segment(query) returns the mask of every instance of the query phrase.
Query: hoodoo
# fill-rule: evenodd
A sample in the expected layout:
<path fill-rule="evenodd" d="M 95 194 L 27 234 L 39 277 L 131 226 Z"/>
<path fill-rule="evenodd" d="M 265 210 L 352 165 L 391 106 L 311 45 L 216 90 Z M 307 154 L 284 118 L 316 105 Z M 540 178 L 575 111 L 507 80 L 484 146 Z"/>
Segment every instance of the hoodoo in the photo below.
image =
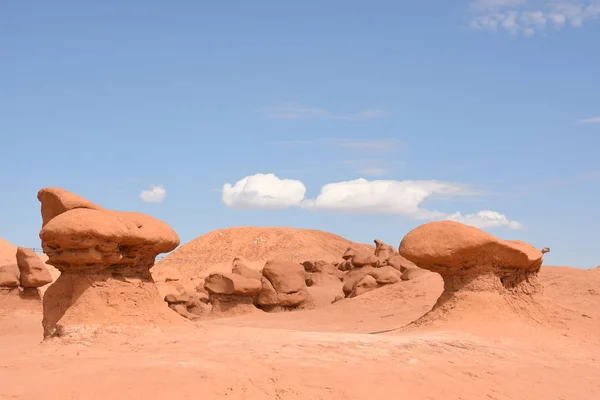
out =
<path fill-rule="evenodd" d="M 149 216 L 133 212 L 123 212 L 107 210 L 63 189 L 55 188 L 44 188 L 38 192 L 43 223 L 40 235 L 43 249 L 49 258 L 47 262 L 61 271 L 61 275 L 45 292 L 43 306 L 43 318 L 44 336 L 62 336 L 73 330 L 80 331 L 103 325 L 123 324 L 132 325 L 162 325 L 177 322 L 180 318 L 168 308 L 159 295 L 149 270 L 154 264 L 155 257 L 159 254 L 171 251 L 179 245 L 179 237 L 167 224 Z"/>
<path fill-rule="evenodd" d="M 429 315 L 425 315 L 422 319 L 431 320 L 439 311 L 445 318 L 458 312 L 465 303 L 477 303 L 484 309 L 494 312 L 501 309 L 514 310 L 529 302 L 530 295 L 536 293 L 539 287 L 537 276 L 543 261 L 541 251 L 523 241 L 501 240 L 476 228 L 452 221 L 438 221 L 422 225 L 409 232 L 403 239 L 399 247 L 400 255 L 416 264 L 420 268 L 441 274 L 444 281 L 444 291 Z"/>

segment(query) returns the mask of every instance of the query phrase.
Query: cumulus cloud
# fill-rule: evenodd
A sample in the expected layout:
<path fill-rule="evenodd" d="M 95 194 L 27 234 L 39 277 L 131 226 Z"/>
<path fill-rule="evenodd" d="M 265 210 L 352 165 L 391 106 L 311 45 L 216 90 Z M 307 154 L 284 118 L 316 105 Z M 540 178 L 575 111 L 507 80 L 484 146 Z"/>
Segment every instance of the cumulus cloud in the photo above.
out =
<path fill-rule="evenodd" d="M 600 0 L 475 0 L 470 4 L 473 12 L 470 24 L 472 28 L 494 32 L 499 31 L 506 31 L 515 35 L 531 36 L 544 31 L 548 28 L 560 29 L 567 25 L 577 28 L 582 26 L 584 22 L 600 18 Z"/>
<path fill-rule="evenodd" d="M 420 220 L 443 219 L 452 219 L 481 227 L 504 227 L 517 230 L 521 224 L 509 220 L 503 215 L 493 211 L 482 211 L 476 214 L 463 215 L 459 213 L 449 214 L 444 212 L 423 208 L 422 203 L 429 198 L 451 198 L 455 196 L 471 196 L 482 194 L 467 185 L 434 180 L 374 180 L 358 179 L 350 181 L 331 183 L 324 185 L 315 199 L 305 198 L 306 187 L 300 180 L 282 179 L 273 174 L 257 174 L 241 179 L 233 185 L 228 183 L 223 186 L 222 200 L 225 205 L 231 208 L 254 209 L 277 209 L 297 207 L 309 210 L 357 214 L 379 214 L 398 215 Z"/>
<path fill-rule="evenodd" d="M 224 204 L 232 208 L 245 209 L 282 209 L 296 206 L 300 206 L 305 197 L 306 187 L 301 181 L 289 179 L 281 179 L 271 173 L 267 174 L 260 173 L 240 179 L 234 184 L 227 183 L 223 186 L 222 195 L 222 200 Z"/>
<path fill-rule="evenodd" d="M 459 222 L 479 228 L 504 227 L 510 229 L 523 229 L 524 227 L 518 222 L 509 220 L 506 216 L 495 211 L 488 210 L 484 210 L 476 213 L 463 215 L 459 212 L 454 213 L 446 217 L 447 219 Z"/>
<path fill-rule="evenodd" d="M 166 197 L 167 192 L 165 188 L 161 185 L 151 185 L 150 190 L 144 190 L 140 193 L 139 197 L 142 201 L 150 203 L 159 203 L 163 201 Z"/>
<path fill-rule="evenodd" d="M 445 216 L 440 211 L 432 211 L 419 207 L 421 203 L 434 194 L 466 195 L 473 192 L 464 186 L 438 181 L 409 181 L 381 180 L 369 181 L 365 179 L 356 179 L 358 180 L 325 184 L 316 199 L 305 201 L 305 207 L 326 211 L 369 214 L 391 214 L 402 215 L 418 219 L 431 219 Z"/>

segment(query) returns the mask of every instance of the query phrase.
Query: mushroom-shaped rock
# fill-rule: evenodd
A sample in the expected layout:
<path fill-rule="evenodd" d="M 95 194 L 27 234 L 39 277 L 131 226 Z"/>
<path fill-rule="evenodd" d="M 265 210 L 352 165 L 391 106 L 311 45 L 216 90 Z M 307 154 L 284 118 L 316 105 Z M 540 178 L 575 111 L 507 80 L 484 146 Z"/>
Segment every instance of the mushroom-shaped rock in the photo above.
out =
<path fill-rule="evenodd" d="M 435 312 L 440 306 L 450 310 L 455 306 L 453 302 L 468 299 L 472 300 L 482 298 L 482 293 L 488 293 L 485 301 L 490 301 L 490 293 L 500 294 L 495 297 L 502 303 L 508 303 L 506 295 L 527 295 L 535 293 L 538 286 L 536 278 L 542 263 L 542 252 L 530 245 L 521 241 L 501 240 L 476 228 L 453 221 L 437 221 L 422 225 L 409 232 L 403 239 L 399 248 L 400 255 L 413 262 L 421 268 L 439 273 L 444 281 L 444 292 L 431 312 Z"/>
<path fill-rule="evenodd" d="M 20 286 L 27 288 L 37 288 L 48 284 L 52 282 L 52 278 L 49 271 L 41 260 L 32 249 L 18 247 L 16 255 L 17 264 L 20 271 Z"/>
<path fill-rule="evenodd" d="M 204 288 L 209 292 L 209 300 L 212 305 L 212 314 L 233 314 L 237 315 L 249 312 L 256 312 L 257 310 L 254 304 L 255 297 L 261 291 L 262 285 L 260 280 L 249 278 L 236 274 L 230 274 L 214 273 L 205 278 Z"/>
<path fill-rule="evenodd" d="M 472 283 L 474 276 L 492 274 L 496 276 L 499 284 L 507 288 L 515 287 L 528 277 L 538 272 L 542 264 L 542 253 L 531 245 L 521 241 L 501 240 L 476 228 L 452 221 L 438 221 L 422 225 L 409 232 L 403 239 L 399 248 L 400 254 L 420 267 L 440 274 L 444 278 L 446 290 L 456 290 L 461 289 L 467 281 L 462 277 L 469 277 L 468 281 Z"/>
<path fill-rule="evenodd" d="M 44 293 L 44 314 L 43 323 L 45 336 L 68 334 L 70 326 L 77 328 L 116 324 L 143 325 L 165 325 L 179 321 L 160 298 L 150 272 L 156 256 L 174 249 L 179 243 L 179 237 L 167 224 L 149 216 L 133 212 L 109 211 L 63 189 L 47 188 L 38 192 L 43 220 L 43 227 L 40 233 L 43 249 L 49 259 L 47 263 L 61 271 L 61 275 Z"/>
<path fill-rule="evenodd" d="M 261 279 L 261 290 L 257 298 L 257 304 L 268 310 L 277 309 L 278 307 L 287 308 L 294 308 L 302 305 L 309 299 L 306 283 L 306 273 L 303 265 L 292 261 L 284 260 L 268 260 L 263 269 L 263 275 Z"/>

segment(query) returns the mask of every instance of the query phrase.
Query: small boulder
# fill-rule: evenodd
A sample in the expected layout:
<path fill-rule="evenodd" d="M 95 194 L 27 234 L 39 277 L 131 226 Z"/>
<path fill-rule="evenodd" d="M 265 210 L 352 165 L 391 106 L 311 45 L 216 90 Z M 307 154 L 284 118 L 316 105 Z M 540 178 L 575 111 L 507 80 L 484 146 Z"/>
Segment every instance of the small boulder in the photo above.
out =
<path fill-rule="evenodd" d="M 243 277 L 258 280 L 260 280 L 262 276 L 262 271 L 258 271 L 250 268 L 238 257 L 233 260 L 232 267 L 232 273 L 239 275 Z"/>
<path fill-rule="evenodd" d="M 303 265 L 292 261 L 284 260 L 269 260 L 265 265 L 263 269 L 263 276 L 261 279 L 261 290 L 257 298 L 257 304 L 264 307 L 269 308 L 283 307 L 288 308 L 298 307 L 304 304 L 309 298 L 306 283 L 306 273 Z"/>
<path fill-rule="evenodd" d="M 374 277 L 370 275 L 366 275 L 356 284 L 352 293 L 348 296 L 351 298 L 355 297 L 373 290 L 379 287 L 378 283 Z"/>
<path fill-rule="evenodd" d="M 375 255 L 370 253 L 366 250 L 360 249 L 348 248 L 342 257 L 345 260 L 349 260 L 354 267 L 362 267 L 367 266 L 376 267 L 380 265 L 380 261 Z"/>
<path fill-rule="evenodd" d="M 386 266 L 379 268 L 375 269 L 368 274 L 375 278 L 377 283 L 381 285 L 398 283 L 401 279 L 401 273 L 392 267 L 390 266 Z"/>
<path fill-rule="evenodd" d="M 249 278 L 236 274 L 213 273 L 206 278 L 205 281 L 204 288 L 211 294 L 235 294 L 252 296 L 258 294 L 262 286 L 260 280 Z"/>
<path fill-rule="evenodd" d="M 376 269 L 370 266 L 366 266 L 368 267 L 356 268 L 351 270 L 346 273 L 343 278 L 343 291 L 346 296 L 349 296 L 353 292 L 356 285 L 364 276 L 368 275 Z"/>
<path fill-rule="evenodd" d="M 18 247 L 16 255 L 17 264 L 20 271 L 20 286 L 28 288 L 36 288 L 47 285 L 53 281 L 49 271 L 41 260 L 32 249 Z"/>
<path fill-rule="evenodd" d="M 411 268 L 418 268 L 414 263 L 405 258 L 399 254 L 394 254 L 384 261 L 383 264 L 385 266 L 390 266 L 399 271 L 402 272 L 406 269 Z"/>

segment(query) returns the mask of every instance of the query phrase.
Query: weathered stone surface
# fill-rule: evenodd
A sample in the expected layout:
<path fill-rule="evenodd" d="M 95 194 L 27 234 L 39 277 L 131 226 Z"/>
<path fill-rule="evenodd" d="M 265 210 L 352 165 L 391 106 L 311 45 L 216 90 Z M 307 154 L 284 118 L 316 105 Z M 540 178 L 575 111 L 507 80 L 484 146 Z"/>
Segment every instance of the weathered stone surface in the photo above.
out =
<path fill-rule="evenodd" d="M 345 260 L 349 260 L 354 267 L 363 267 L 368 266 L 375 267 L 379 266 L 381 260 L 373 254 L 370 253 L 366 250 L 360 249 L 348 248 L 342 257 Z"/>
<path fill-rule="evenodd" d="M 357 268 L 353 269 L 347 272 L 343 279 L 343 291 L 347 297 L 353 292 L 356 285 L 363 278 L 368 275 L 376 269 L 370 266 L 365 266 L 367 267 Z"/>
<path fill-rule="evenodd" d="M 249 278 L 236 274 L 230 274 L 214 273 L 205 278 L 204 288 L 211 294 L 235 294 L 240 295 L 253 296 L 259 293 L 262 286 L 260 280 Z"/>
<path fill-rule="evenodd" d="M 427 270 L 419 268 L 415 266 L 413 267 L 405 268 L 402 273 L 401 278 L 404 281 L 412 280 L 417 278 L 423 275 L 430 274 L 431 272 Z"/>
<path fill-rule="evenodd" d="M 306 273 L 303 265 L 295 262 L 283 260 L 269 260 L 265 265 L 263 269 L 263 276 L 261 280 L 261 290 L 257 298 L 257 304 L 264 307 L 273 307 L 277 306 L 286 307 L 299 307 L 309 299 L 306 283 Z"/>
<path fill-rule="evenodd" d="M 517 289 L 524 292 L 531 293 L 537 290 L 536 276 L 542 264 L 542 252 L 530 245 L 521 241 L 502 240 L 476 228 L 452 221 L 438 221 L 422 225 L 409 232 L 400 243 L 399 253 L 420 267 L 440 274 L 444 278 L 445 292 L 453 292 L 462 290 L 483 291 L 510 289 Z"/>
<path fill-rule="evenodd" d="M 410 261 L 398 254 L 394 254 L 385 260 L 382 264 L 384 266 L 390 266 L 399 271 L 402 272 L 406 269 L 411 268 L 418 268 L 414 263 Z"/>
<path fill-rule="evenodd" d="M 390 266 L 385 266 L 383 267 L 374 269 L 374 270 L 368 274 L 372 276 L 376 279 L 377 283 L 381 285 L 398 283 L 401 279 L 401 273 L 392 267 Z"/>
<path fill-rule="evenodd" d="M 381 260 L 385 260 L 389 258 L 391 256 L 395 254 L 397 254 L 397 252 L 395 248 L 386 244 L 382 241 L 378 239 L 375 239 L 374 242 L 376 246 L 375 252 L 374 253 L 375 257 L 376 257 Z"/>
<path fill-rule="evenodd" d="M 374 277 L 370 275 L 365 275 L 355 286 L 353 291 L 348 297 L 352 298 L 368 292 L 375 289 L 379 287 L 378 283 Z"/>
<path fill-rule="evenodd" d="M 52 282 L 52 277 L 42 261 L 35 253 L 32 249 L 17 247 L 16 257 L 17 263 L 20 273 L 20 286 L 28 288 L 36 288 L 47 285 Z"/>
<path fill-rule="evenodd" d="M 46 291 L 44 297 L 44 316 L 43 323 L 45 336 L 68 333 L 68 326 L 92 326 L 122 323 L 136 325 L 172 324 L 178 321 L 168 309 L 160 297 L 149 270 L 158 254 L 171 251 L 179 244 L 179 237 L 167 224 L 149 216 L 133 212 L 109 211 L 63 189 L 45 188 L 38 193 L 42 211 L 43 225 L 40 235 L 43 250 L 49 257 L 47 263 L 61 271 L 61 275 Z"/>
<path fill-rule="evenodd" d="M 20 285 L 20 272 L 17 264 L 10 264 L 6 265 L 0 266 L 0 287 L 15 288 Z"/>
<path fill-rule="evenodd" d="M 232 267 L 232 273 L 242 276 L 242 277 L 260 280 L 262 276 L 262 271 L 255 270 L 250 268 L 238 257 L 233 260 Z"/>

